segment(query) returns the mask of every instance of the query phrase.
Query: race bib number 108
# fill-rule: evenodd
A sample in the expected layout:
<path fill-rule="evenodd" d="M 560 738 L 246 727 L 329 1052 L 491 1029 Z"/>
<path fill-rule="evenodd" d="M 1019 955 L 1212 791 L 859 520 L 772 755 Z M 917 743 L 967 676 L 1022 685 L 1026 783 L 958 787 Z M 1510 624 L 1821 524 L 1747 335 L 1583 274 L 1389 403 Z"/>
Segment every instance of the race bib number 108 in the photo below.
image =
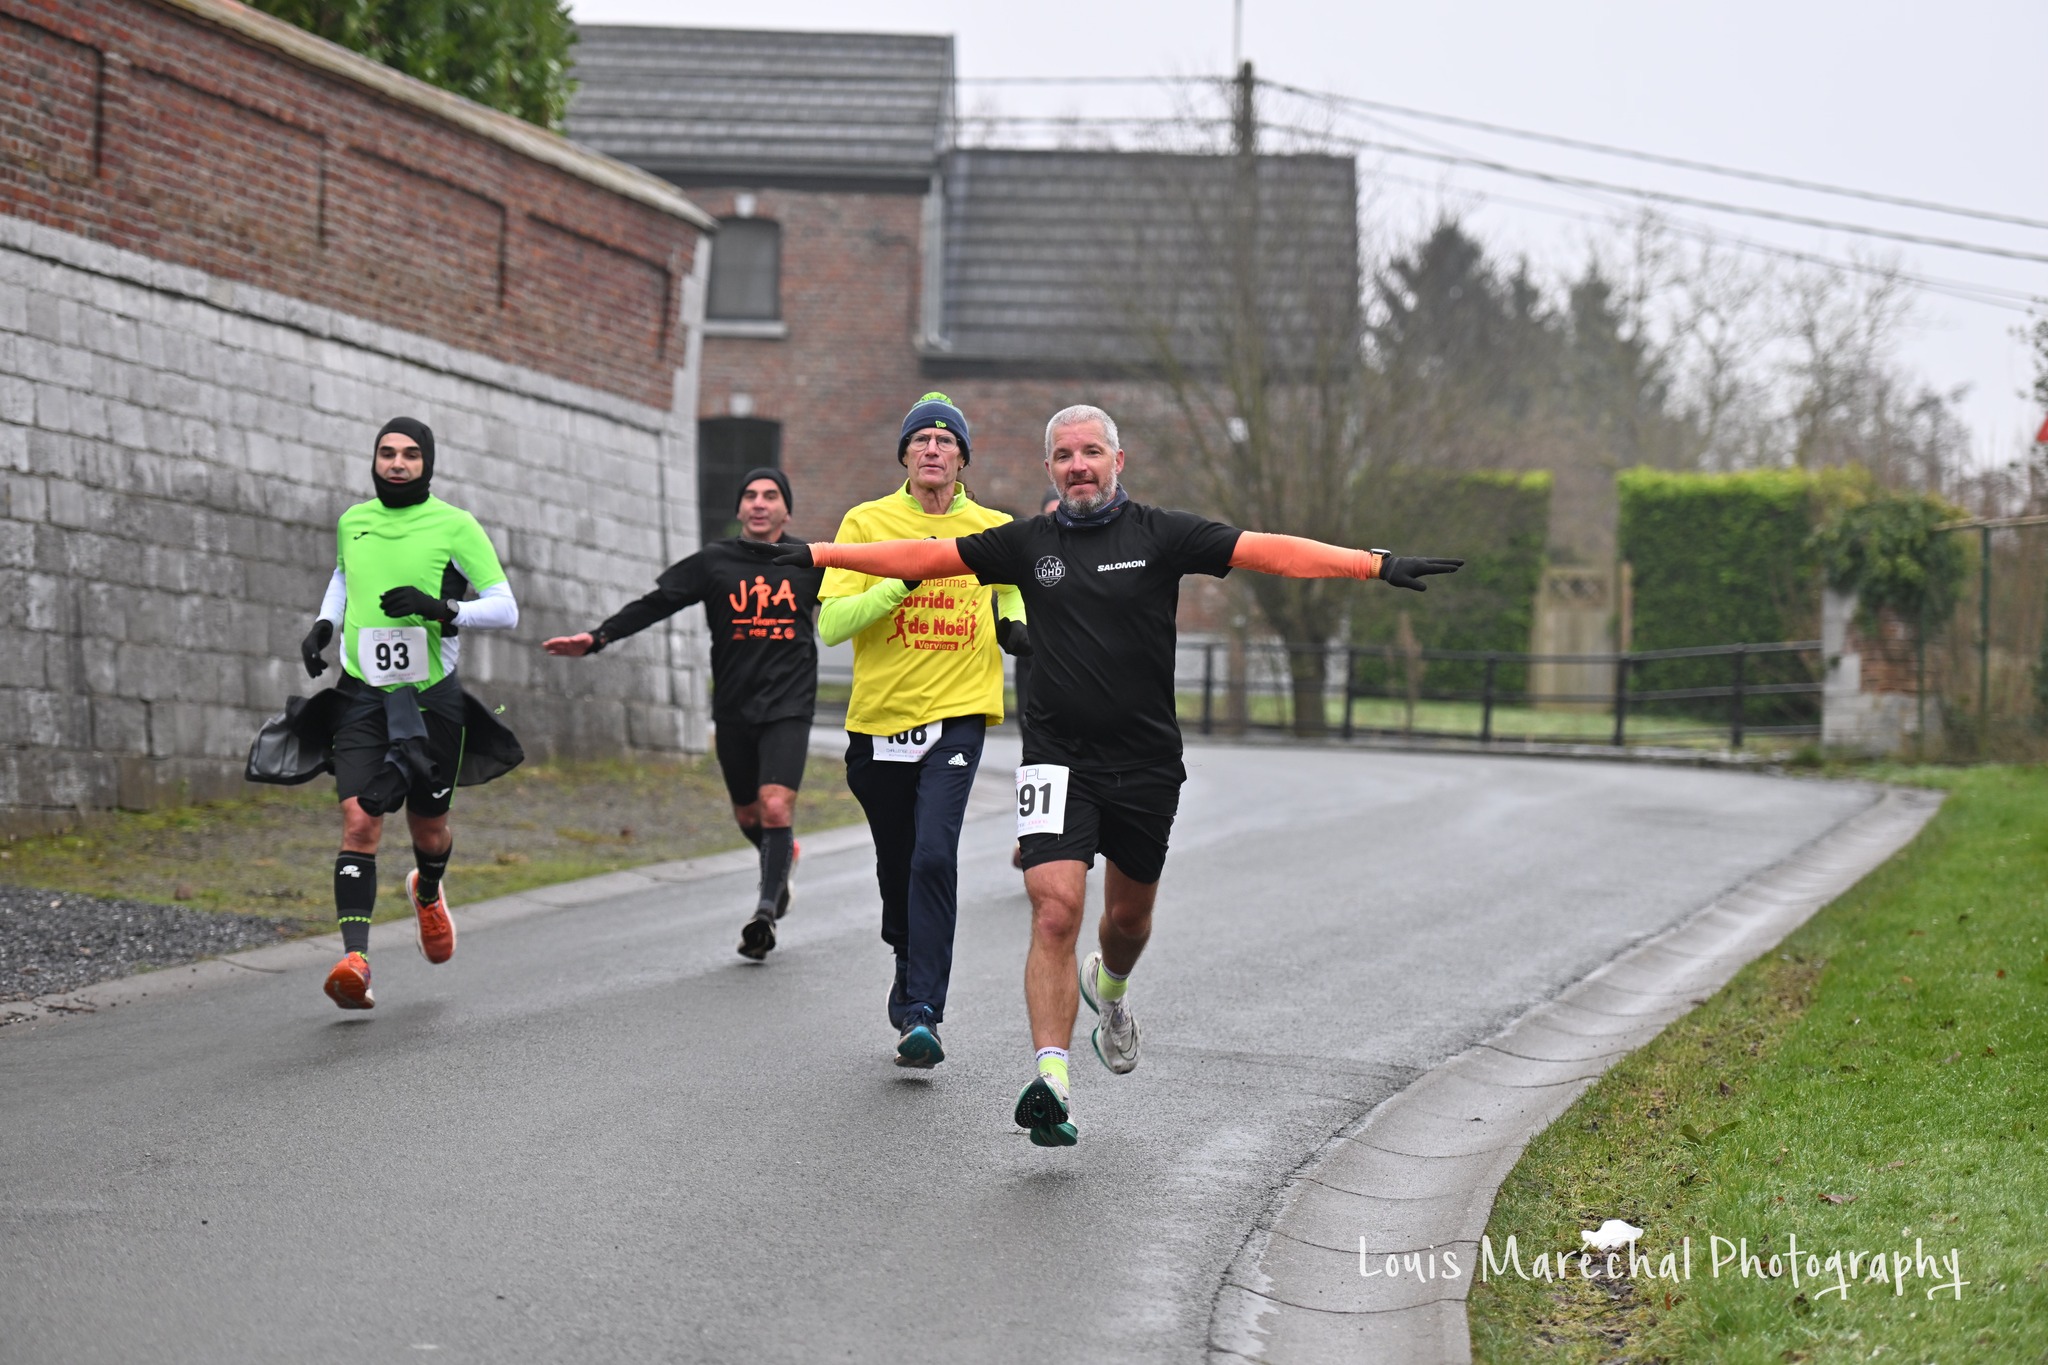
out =
<path fill-rule="evenodd" d="M 921 761 L 939 741 L 943 732 L 943 721 L 935 721 L 897 734 L 872 736 L 872 754 L 875 761 L 913 763 Z"/>
<path fill-rule="evenodd" d="M 1017 768 L 1018 838 L 1028 834 L 1063 834 L 1064 820 L 1070 771 L 1065 765 L 1037 764 Z"/>
<path fill-rule="evenodd" d="M 357 661 L 365 681 L 378 687 L 427 681 L 429 674 L 426 628 L 420 626 L 360 629 L 357 639 Z"/>

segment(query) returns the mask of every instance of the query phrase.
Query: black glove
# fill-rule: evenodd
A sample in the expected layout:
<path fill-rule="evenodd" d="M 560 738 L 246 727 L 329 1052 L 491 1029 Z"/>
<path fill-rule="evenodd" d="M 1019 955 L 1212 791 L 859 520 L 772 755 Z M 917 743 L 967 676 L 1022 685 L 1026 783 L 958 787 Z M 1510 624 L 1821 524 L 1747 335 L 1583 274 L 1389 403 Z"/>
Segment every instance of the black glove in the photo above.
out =
<path fill-rule="evenodd" d="M 782 547 L 769 562 L 779 565 L 807 568 L 815 567 L 809 544 Z"/>
<path fill-rule="evenodd" d="M 1457 572 L 1466 561 L 1458 559 L 1394 555 L 1388 551 L 1374 550 L 1381 558 L 1378 577 L 1392 586 L 1426 592 L 1426 585 L 1420 581 L 1423 577 Z"/>
<path fill-rule="evenodd" d="M 1033 649 L 1029 638 L 1027 622 L 1023 620 L 1014 620 L 998 616 L 995 623 L 995 630 L 999 645 L 1004 651 L 1016 657 L 1027 657 L 1032 655 Z"/>
<path fill-rule="evenodd" d="M 380 598 L 380 609 L 388 618 L 397 619 L 409 616 L 417 616 L 447 624 L 455 619 L 455 611 L 444 601 L 433 597 L 410 584 L 389 589 Z"/>
<path fill-rule="evenodd" d="M 906 580 L 901 580 L 904 584 L 907 592 L 912 593 L 916 592 L 921 585 L 922 580 Z"/>
<path fill-rule="evenodd" d="M 328 666 L 321 653 L 333 638 L 333 624 L 323 618 L 316 621 L 314 626 L 303 639 L 301 645 L 302 660 L 309 677 L 318 678 Z"/>

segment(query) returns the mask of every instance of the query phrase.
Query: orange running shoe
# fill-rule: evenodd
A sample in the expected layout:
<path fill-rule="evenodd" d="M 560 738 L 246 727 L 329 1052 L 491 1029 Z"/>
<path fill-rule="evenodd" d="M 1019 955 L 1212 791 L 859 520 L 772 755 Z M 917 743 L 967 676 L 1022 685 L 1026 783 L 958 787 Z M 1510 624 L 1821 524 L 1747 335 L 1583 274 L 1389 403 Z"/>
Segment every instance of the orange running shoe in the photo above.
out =
<path fill-rule="evenodd" d="M 374 1008 L 375 1002 L 371 987 L 371 967 L 366 957 L 358 952 L 349 952 L 328 973 L 324 986 L 325 992 L 337 1006 L 345 1010 L 366 1010 Z"/>
<path fill-rule="evenodd" d="M 438 965 L 450 961 L 456 950 L 456 929 L 449 910 L 444 882 L 433 902 L 423 904 L 417 894 L 418 872 L 416 868 L 406 876 L 406 890 L 416 918 L 416 937 L 421 954 L 429 963 Z"/>

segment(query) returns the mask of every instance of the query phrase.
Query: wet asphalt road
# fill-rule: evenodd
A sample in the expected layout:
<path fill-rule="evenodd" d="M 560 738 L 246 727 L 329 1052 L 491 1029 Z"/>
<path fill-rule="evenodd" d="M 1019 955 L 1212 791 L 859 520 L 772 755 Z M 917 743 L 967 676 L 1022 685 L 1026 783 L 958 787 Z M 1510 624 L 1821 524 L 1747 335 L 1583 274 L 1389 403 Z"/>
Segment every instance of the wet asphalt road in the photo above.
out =
<path fill-rule="evenodd" d="M 781 948 L 759 967 L 732 952 L 751 889 L 739 875 L 536 916 L 466 936 L 452 965 L 428 968 L 401 924 L 376 930 L 378 1010 L 343 1016 L 306 972 L 0 1032 L 0 1362 L 727 1361 L 1200 1360 L 1219 1277 L 1281 1181 L 1328 1137 L 1416 1074 L 1867 805 L 1867 789 L 1725 772 L 1550 761 L 1197 747 L 1149 954 L 1133 982 L 1147 1049 L 1135 1074 L 1112 1078 L 1076 1038 L 1076 1150 L 1039 1151 L 1009 1121 L 1032 1064 L 1019 987 L 1028 916 L 1003 816 L 970 821 L 963 839 L 961 927 L 943 1065 L 931 1074 L 895 1070 L 882 1002 L 889 976 L 869 858 L 862 851 L 806 858 Z M 1014 764 L 1014 741 L 991 740 L 988 770 Z"/>

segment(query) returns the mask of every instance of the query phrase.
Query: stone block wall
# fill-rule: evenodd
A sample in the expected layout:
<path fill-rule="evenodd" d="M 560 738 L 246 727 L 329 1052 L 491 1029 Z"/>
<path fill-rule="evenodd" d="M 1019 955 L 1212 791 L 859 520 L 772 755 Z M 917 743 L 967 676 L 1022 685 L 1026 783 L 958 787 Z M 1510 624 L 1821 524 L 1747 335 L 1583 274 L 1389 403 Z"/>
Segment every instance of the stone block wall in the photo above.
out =
<path fill-rule="evenodd" d="M 669 186 L 533 128 L 412 81 L 227 0 L 0 0 L 0 73 L 15 96 L 0 107 L 0 827 L 36 828 L 92 809 L 234 793 L 254 729 L 292 693 L 313 690 L 295 656 L 335 561 L 334 520 L 371 493 L 368 459 L 376 427 L 400 412 L 427 420 L 438 433 L 437 494 L 476 513 L 502 555 L 523 613 L 517 632 L 466 636 L 460 672 L 539 756 L 705 747 L 703 630 L 687 617 L 590 662 L 545 659 L 538 640 L 593 625 L 694 546 L 697 377 L 707 217 Z"/>
<path fill-rule="evenodd" d="M 406 412 L 437 431 L 436 494 L 477 514 L 503 558 L 523 615 L 517 632 L 466 634 L 460 670 L 473 691 L 499 705 L 534 756 L 704 748 L 702 630 L 689 615 L 590 661 L 548 660 L 537 641 L 596 623 L 692 546 L 695 512 L 692 432 L 671 413 L 241 284 L 0 217 L 0 816 L 17 825 L 80 810 L 232 793 L 253 730 L 291 694 L 313 690 L 296 657 L 335 561 L 334 521 L 345 507 L 370 496 L 369 446 L 382 419 Z"/>

